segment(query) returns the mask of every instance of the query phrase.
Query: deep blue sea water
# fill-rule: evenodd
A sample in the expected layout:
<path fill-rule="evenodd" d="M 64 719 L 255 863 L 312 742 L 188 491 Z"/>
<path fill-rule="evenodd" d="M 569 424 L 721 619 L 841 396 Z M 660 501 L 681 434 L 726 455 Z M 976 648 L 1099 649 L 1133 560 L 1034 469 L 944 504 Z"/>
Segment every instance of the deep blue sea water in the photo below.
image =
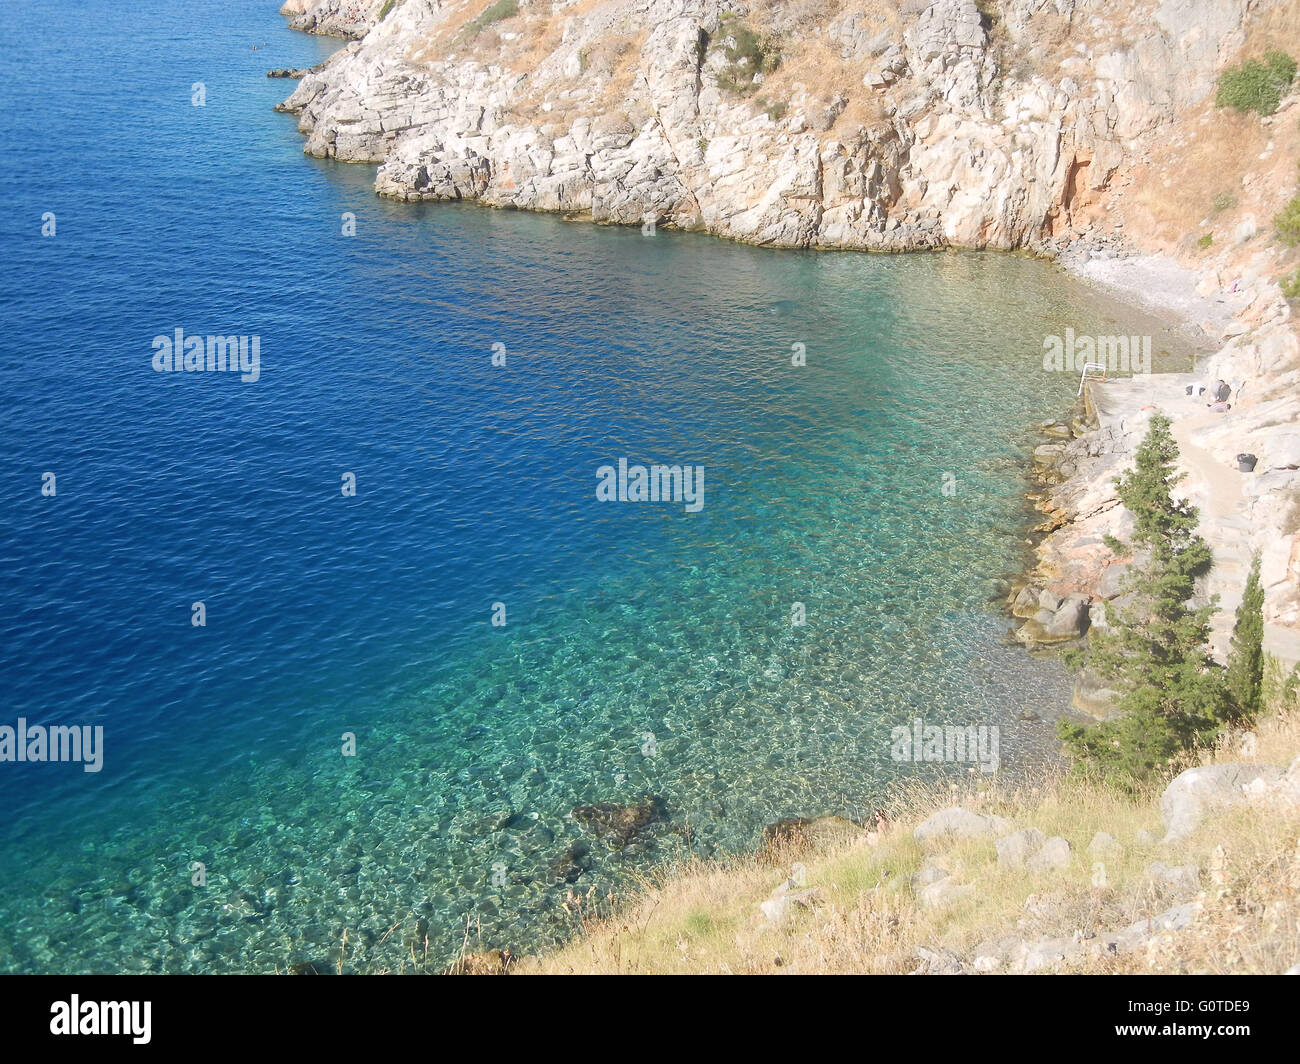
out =
<path fill-rule="evenodd" d="M 554 217 L 377 200 L 370 170 L 306 159 L 294 120 L 271 110 L 293 87 L 265 70 L 316 63 L 339 44 L 288 32 L 273 0 L 131 3 L 18 0 L 0 59 L 0 160 L 7 197 L 0 219 L 0 666 L 5 692 L 0 721 L 103 726 L 104 768 L 0 763 L 0 971 L 269 971 L 312 961 L 351 971 L 434 968 L 459 948 L 469 919 L 475 941 L 532 950 L 568 931 L 567 890 L 619 890 L 649 864 L 752 847 L 773 819 L 830 812 L 865 817 L 911 767 L 889 760 L 889 728 L 921 716 L 931 723 L 999 724 L 1008 772 L 1042 759 L 1069 688 L 1060 667 L 1005 646 L 996 581 L 1021 565 L 1028 518 L 1022 469 L 1035 422 L 1068 409 L 1076 382 L 1040 369 L 1045 333 L 1116 331 L 1115 310 L 1047 264 L 1004 255 L 879 256 L 758 250 L 691 234 L 599 228 Z M 620 458 L 703 465 L 705 507 L 598 503 L 595 470 Z M 260 337 L 260 379 L 153 371 L 153 339 L 176 330 Z M 657 798 L 664 819 L 616 851 L 568 814 L 584 802 L 632 803 Z M 806 345 L 807 366 L 791 366 L 792 344 Z M 193 861 L 206 865 L 206 886 L 191 885 Z"/>

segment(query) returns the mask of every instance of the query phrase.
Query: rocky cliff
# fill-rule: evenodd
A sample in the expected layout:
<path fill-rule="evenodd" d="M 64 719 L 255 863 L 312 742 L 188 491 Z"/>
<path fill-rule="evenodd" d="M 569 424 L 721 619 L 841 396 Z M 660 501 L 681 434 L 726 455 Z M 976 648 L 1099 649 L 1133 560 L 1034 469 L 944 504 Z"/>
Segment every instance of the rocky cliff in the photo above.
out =
<path fill-rule="evenodd" d="M 1094 422 L 1051 444 L 1048 535 L 1024 616 L 1046 626 L 1040 592 L 1077 620 L 1117 586 L 1116 565 L 1101 536 L 1123 530 L 1111 479 L 1128 460 L 1153 407 L 1176 419 L 1192 492 L 1220 563 L 1206 588 L 1234 607 L 1252 553 L 1263 555 L 1271 648 L 1283 658 L 1300 658 L 1300 341 L 1276 280 L 1297 267 L 1297 255 L 1274 239 L 1270 219 L 1297 192 L 1300 98 L 1293 92 L 1270 118 L 1216 109 L 1215 85 L 1225 65 L 1274 47 L 1300 54 L 1300 0 L 495 0 L 287 0 L 294 27 L 353 39 L 286 99 L 313 155 L 377 165 L 376 191 L 403 200 L 470 199 L 496 206 L 558 211 L 600 222 L 678 226 L 763 245 L 900 251 L 951 246 L 1034 249 L 1190 319 L 1217 350 L 1201 374 L 1184 379 L 1148 377 L 1093 387 Z M 1222 377 L 1233 386 L 1233 411 L 1214 415 L 1186 396 L 1186 385 Z M 1258 472 L 1246 482 L 1234 464 L 1241 451 L 1259 456 Z"/>
<path fill-rule="evenodd" d="M 1174 0 L 1148 5 L 1089 0 L 903 0 L 899 3 L 779 2 L 740 4 L 715 0 L 557 0 L 551 3 L 324 0 L 297 17 L 294 26 L 364 38 L 305 80 L 283 106 L 299 115 L 309 154 L 380 164 L 376 187 L 382 194 L 407 199 L 475 198 L 494 205 L 592 214 L 596 221 L 669 224 L 768 245 L 905 249 L 949 244 L 1011 248 L 1079 234 L 1093 224 L 1102 194 L 1122 184 L 1165 128 L 1211 95 L 1217 70 L 1242 47 L 1253 0 Z"/>

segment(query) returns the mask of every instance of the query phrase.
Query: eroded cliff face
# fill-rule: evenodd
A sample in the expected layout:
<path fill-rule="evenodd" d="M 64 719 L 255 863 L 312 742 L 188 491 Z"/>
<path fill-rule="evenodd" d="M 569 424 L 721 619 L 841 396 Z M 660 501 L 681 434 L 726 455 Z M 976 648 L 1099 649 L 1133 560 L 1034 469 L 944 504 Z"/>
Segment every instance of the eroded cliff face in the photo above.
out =
<path fill-rule="evenodd" d="M 476 0 L 397 0 L 393 4 L 323 0 L 294 21 L 299 27 L 337 33 L 362 21 L 373 29 L 303 82 L 283 107 L 298 114 L 310 154 L 379 164 L 376 189 L 403 199 L 478 199 L 494 205 L 590 214 L 597 221 L 668 224 L 767 245 L 904 249 L 951 245 L 1009 248 L 1074 234 L 1092 224 L 1103 197 L 1149 149 L 1159 130 L 1212 94 L 1217 69 L 1241 47 L 1252 0 L 1183 0 L 1138 4 L 1090 0 L 918 0 L 889 3 L 685 0 L 523 1 L 515 15 L 487 21 L 506 8 Z"/>

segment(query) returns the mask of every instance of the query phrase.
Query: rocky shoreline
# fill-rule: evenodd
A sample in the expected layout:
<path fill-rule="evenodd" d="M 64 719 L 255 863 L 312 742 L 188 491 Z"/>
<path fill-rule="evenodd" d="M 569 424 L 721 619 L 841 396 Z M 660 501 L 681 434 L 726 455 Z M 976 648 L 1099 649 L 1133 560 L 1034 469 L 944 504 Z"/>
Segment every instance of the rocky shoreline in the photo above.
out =
<path fill-rule="evenodd" d="M 1029 496 L 1044 519 L 1035 530 L 1040 536 L 1031 570 L 1013 586 L 1005 605 L 1020 622 L 1015 636 L 1031 648 L 1081 645 L 1091 627 L 1105 625 L 1105 603 L 1121 596 L 1130 559 L 1116 556 L 1106 545 L 1107 537 L 1127 538 L 1132 519 L 1119 502 L 1113 481 L 1128 465 L 1156 410 L 1169 416 L 1182 453 L 1183 490 L 1201 512 L 1201 532 L 1213 550 L 1215 563 L 1198 594 L 1200 602 L 1218 596 L 1220 607 L 1211 627 L 1215 656 L 1226 661 L 1233 617 L 1253 557 L 1259 555 L 1266 594 L 1265 648 L 1286 668 L 1300 661 L 1300 539 L 1296 534 L 1300 505 L 1300 409 L 1294 386 L 1300 378 L 1300 348 L 1290 309 L 1277 287 L 1263 282 L 1249 263 L 1237 280 L 1259 285 L 1236 301 L 1235 313 L 1200 324 L 1186 315 L 1186 305 L 1166 308 L 1189 331 L 1215 342 L 1190 373 L 1165 373 L 1087 381 L 1081 405 L 1069 420 L 1043 423 L 1048 440 L 1034 450 L 1032 464 L 1036 490 Z M 1074 708 L 1097 720 L 1113 712 L 1114 696 L 1085 671 L 1076 678 Z M 1210 411 L 1201 391 L 1217 381 L 1230 382 L 1232 410 Z M 1258 461 L 1252 473 L 1239 469 L 1237 454 L 1250 454 Z M 1216 276 L 1198 278 L 1199 293 L 1216 293 Z"/>

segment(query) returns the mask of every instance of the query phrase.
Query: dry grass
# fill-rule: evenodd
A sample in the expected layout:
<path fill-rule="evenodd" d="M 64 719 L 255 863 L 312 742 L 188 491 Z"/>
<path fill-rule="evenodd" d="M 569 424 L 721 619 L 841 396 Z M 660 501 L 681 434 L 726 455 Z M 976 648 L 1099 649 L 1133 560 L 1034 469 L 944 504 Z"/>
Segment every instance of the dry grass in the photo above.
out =
<path fill-rule="evenodd" d="M 1300 101 L 1294 91 L 1282 108 L 1270 120 L 1214 107 L 1212 98 L 1199 108 L 1180 117 L 1150 149 L 1151 163 L 1132 168 L 1132 187 L 1122 195 L 1122 208 L 1127 227 L 1161 251 L 1214 258 L 1248 256 L 1272 238 L 1271 218 L 1295 192 L 1300 151 Z M 1290 1 L 1257 13 L 1235 62 L 1255 58 L 1276 47 L 1295 55 L 1300 51 L 1300 0 Z M 1238 225 L 1253 215 L 1259 236 L 1238 247 L 1233 236 Z M 1196 253 L 1197 241 L 1209 233 L 1213 244 Z M 1219 199 L 1232 205 L 1216 208 L 1214 200 Z"/>
<path fill-rule="evenodd" d="M 961 794 L 919 787 L 897 798 L 892 826 L 817 854 L 762 854 L 721 864 L 695 863 L 650 886 L 616 914 L 582 921 L 582 934 L 551 956 L 524 959 L 515 971 L 534 974 L 601 973 L 907 973 L 917 968 L 917 947 L 948 950 L 966 958 L 978 944 L 1011 935 L 1021 939 L 1088 937 L 1127 927 L 1187 899 L 1153 883 L 1146 869 L 1155 860 L 1172 865 L 1195 864 L 1201 872 L 1200 915 L 1189 929 L 1157 936 L 1148 947 L 1131 953 L 1093 956 L 1070 970 L 1089 972 L 1280 972 L 1300 960 L 1300 815 L 1248 809 L 1210 819 L 1187 842 L 1166 847 L 1154 840 L 1163 832 L 1156 794 L 1140 799 L 1070 779 L 1056 777 L 1033 789 L 1005 792 L 990 788 Z M 938 809 L 953 805 L 1007 817 L 1072 842 L 1072 867 L 1056 874 L 999 867 L 991 839 L 965 840 L 925 849 L 911 834 L 915 825 Z M 1300 712 L 1291 707 L 1260 723 L 1246 755 L 1239 736 L 1230 737 L 1201 760 L 1288 764 L 1300 751 Z M 821 892 L 820 902 L 772 926 L 757 908 L 800 858 L 806 885 Z M 923 907 L 909 880 L 929 860 L 976 890 L 949 908 Z M 1098 830 L 1114 835 L 1124 847 L 1123 856 L 1105 861 L 1104 882 L 1086 848 Z"/>
<path fill-rule="evenodd" d="M 1300 151 L 1300 103 L 1293 98 L 1267 125 L 1256 116 L 1214 109 L 1208 105 L 1180 123 L 1162 150 L 1153 153 L 1153 163 L 1134 170 L 1134 186 L 1124 197 L 1123 209 L 1127 222 L 1171 251 L 1184 250 L 1206 232 L 1212 234 L 1216 248 L 1231 247 L 1234 229 L 1251 214 L 1264 241 L 1271 237 L 1271 218 L 1295 192 Z M 1220 196 L 1231 199 L 1231 206 L 1216 210 L 1215 199 Z"/>
<path fill-rule="evenodd" d="M 1239 59 L 1257 58 L 1270 49 L 1278 49 L 1300 58 L 1296 53 L 1300 50 L 1300 0 L 1289 0 L 1289 2 L 1263 9 L 1257 13 L 1245 47 Z"/>

